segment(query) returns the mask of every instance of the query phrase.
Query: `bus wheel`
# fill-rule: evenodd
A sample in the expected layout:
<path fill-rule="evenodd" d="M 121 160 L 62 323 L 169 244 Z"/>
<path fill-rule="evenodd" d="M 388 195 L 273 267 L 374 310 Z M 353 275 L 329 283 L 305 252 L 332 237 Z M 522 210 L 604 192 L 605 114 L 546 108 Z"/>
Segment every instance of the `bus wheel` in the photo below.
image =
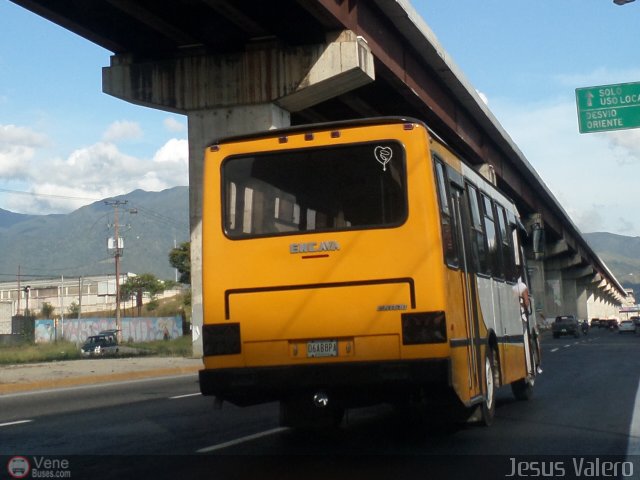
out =
<path fill-rule="evenodd" d="M 511 384 L 512 391 L 516 399 L 524 401 L 528 400 L 532 397 L 533 393 L 533 389 L 535 381 L 535 377 L 529 377 L 521 379 L 512 383 Z"/>
<path fill-rule="evenodd" d="M 485 356 L 484 367 L 485 389 L 485 397 L 482 402 L 479 423 L 485 426 L 489 426 L 493 423 L 495 415 L 495 401 L 499 371 L 495 361 L 495 353 L 491 348 L 487 348 Z"/>

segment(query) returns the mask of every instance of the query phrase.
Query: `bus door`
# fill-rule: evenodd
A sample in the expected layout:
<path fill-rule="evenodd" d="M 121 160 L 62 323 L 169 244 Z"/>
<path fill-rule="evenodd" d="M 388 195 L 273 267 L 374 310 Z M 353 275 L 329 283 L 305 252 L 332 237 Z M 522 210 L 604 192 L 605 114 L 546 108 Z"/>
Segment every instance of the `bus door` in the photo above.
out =
<path fill-rule="evenodd" d="M 477 305 L 477 294 L 474 279 L 474 273 L 475 269 L 472 265 L 472 243 L 469 233 L 470 215 L 466 193 L 463 187 L 452 180 L 450 184 L 450 192 L 452 203 L 455 236 L 460 252 L 460 266 L 462 273 L 462 286 L 465 304 L 465 322 L 467 341 L 467 353 L 469 389 L 472 397 L 480 393 L 480 385 L 482 385 L 482 377 L 481 373 L 482 363 L 480 344 L 479 319 Z"/>

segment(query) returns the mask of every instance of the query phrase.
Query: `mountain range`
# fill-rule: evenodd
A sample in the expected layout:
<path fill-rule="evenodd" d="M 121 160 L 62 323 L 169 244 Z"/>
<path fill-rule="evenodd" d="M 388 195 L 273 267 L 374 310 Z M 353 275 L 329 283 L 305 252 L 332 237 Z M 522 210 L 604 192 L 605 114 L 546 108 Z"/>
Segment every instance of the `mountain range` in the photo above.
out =
<path fill-rule="evenodd" d="M 635 294 L 636 300 L 640 300 L 640 237 L 631 237 L 603 232 L 583 233 L 584 237 L 592 248 L 604 262 L 624 287 L 633 289 Z"/>
<path fill-rule="evenodd" d="M 121 258 L 121 272 L 150 273 L 161 279 L 175 279 L 175 272 L 168 260 L 169 251 L 176 245 L 189 240 L 189 198 L 188 187 L 175 187 L 159 192 L 133 191 L 128 194 L 95 202 L 80 208 L 68 214 L 32 215 L 20 214 L 0 209 L 0 281 L 13 281 L 19 273 L 24 278 L 47 278 L 115 274 L 114 254 L 107 249 L 108 238 L 114 239 L 117 208 L 117 221 L 124 248 Z"/>
<path fill-rule="evenodd" d="M 121 263 L 121 272 L 151 273 L 162 279 L 175 279 L 175 272 L 168 260 L 168 255 L 173 246 L 189 240 L 189 187 L 176 187 L 159 192 L 133 191 L 128 194 L 95 202 L 67 214 L 37 215 L 20 214 L 0 209 L 0 281 L 13 281 L 20 271 L 22 278 L 54 278 L 62 275 L 70 277 L 111 274 L 115 272 L 113 255 L 107 251 L 107 239 L 114 236 L 116 206 L 118 211 L 119 236 L 123 237 L 124 247 Z M 640 293 L 640 237 L 631 237 L 602 232 L 583 234 L 589 244 L 624 286 Z"/>

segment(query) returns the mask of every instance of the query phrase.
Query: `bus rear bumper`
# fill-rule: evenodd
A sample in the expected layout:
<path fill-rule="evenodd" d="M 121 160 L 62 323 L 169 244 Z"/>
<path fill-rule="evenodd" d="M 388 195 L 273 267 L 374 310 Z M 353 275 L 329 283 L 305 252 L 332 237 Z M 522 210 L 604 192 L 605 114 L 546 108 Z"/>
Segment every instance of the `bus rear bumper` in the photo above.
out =
<path fill-rule="evenodd" d="M 240 406 L 244 406 L 286 399 L 298 395 L 321 390 L 326 391 L 346 405 L 350 406 L 388 402 L 404 401 L 417 394 L 424 394 L 425 389 L 441 390 L 450 386 L 450 361 L 446 359 L 429 359 L 425 360 L 371 362 L 359 362 L 247 368 L 209 369 L 199 371 L 200 388 L 203 395 L 210 395 Z"/>

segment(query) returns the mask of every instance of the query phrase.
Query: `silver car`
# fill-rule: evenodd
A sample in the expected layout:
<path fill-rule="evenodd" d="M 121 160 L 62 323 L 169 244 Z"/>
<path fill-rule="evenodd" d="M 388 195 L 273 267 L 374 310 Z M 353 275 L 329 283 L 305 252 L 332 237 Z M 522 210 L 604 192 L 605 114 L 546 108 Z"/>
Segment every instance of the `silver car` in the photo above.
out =
<path fill-rule="evenodd" d="M 629 332 L 634 333 L 636 332 L 636 326 L 633 320 L 624 320 L 619 323 L 618 328 L 619 333 Z"/>

